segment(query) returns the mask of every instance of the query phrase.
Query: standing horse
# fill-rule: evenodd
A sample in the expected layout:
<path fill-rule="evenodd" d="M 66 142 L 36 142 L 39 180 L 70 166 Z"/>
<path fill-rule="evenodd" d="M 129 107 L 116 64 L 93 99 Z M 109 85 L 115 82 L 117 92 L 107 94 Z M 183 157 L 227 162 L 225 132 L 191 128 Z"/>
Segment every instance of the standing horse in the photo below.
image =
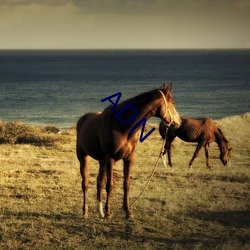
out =
<path fill-rule="evenodd" d="M 83 201 L 83 213 L 84 217 L 88 217 L 87 195 L 88 187 L 88 172 L 90 159 L 93 158 L 99 161 L 99 173 L 97 179 L 97 196 L 100 216 L 104 217 L 102 205 L 102 190 L 105 184 L 105 179 L 107 176 L 106 188 L 107 196 L 105 208 L 105 216 L 110 218 L 110 196 L 113 185 L 113 166 L 116 161 L 123 159 L 124 167 L 124 188 L 123 209 L 125 210 L 127 218 L 132 217 L 132 213 L 129 207 L 129 201 L 128 197 L 130 186 L 130 178 L 131 168 L 134 157 L 134 152 L 138 139 L 138 135 L 137 131 L 142 127 L 142 124 L 131 132 L 131 130 L 143 117 L 147 120 L 154 116 L 161 118 L 164 123 L 170 123 L 177 127 L 180 125 L 180 118 L 174 106 L 174 102 L 171 95 L 172 83 L 166 88 L 165 84 L 160 88 L 144 93 L 121 103 L 117 105 L 114 112 L 112 112 L 113 105 L 108 106 L 102 113 L 90 113 L 86 114 L 80 118 L 77 124 L 77 141 L 76 150 L 78 159 L 80 163 L 80 170 L 82 177 Z M 129 124 L 119 121 L 115 115 L 125 107 L 130 101 L 137 113 L 135 120 Z M 127 108 L 119 117 L 124 121 L 130 121 L 131 117 L 131 113 Z"/>
<path fill-rule="evenodd" d="M 168 163 L 172 168 L 171 155 L 171 147 L 174 140 L 176 136 L 177 136 L 184 141 L 189 142 L 198 142 L 198 144 L 191 160 L 189 163 L 189 167 L 191 167 L 195 158 L 197 157 L 200 150 L 203 146 L 205 148 L 206 162 L 207 168 L 211 168 L 209 160 L 209 144 L 215 141 L 218 145 L 220 150 L 220 159 L 224 165 L 228 164 L 231 148 L 228 147 L 228 141 L 225 137 L 221 129 L 215 125 L 212 119 L 208 118 L 193 119 L 181 117 L 181 124 L 177 130 L 172 125 L 167 129 L 164 123 L 161 122 L 159 126 L 159 131 L 162 138 L 166 140 L 164 148 L 162 155 L 165 156 L 163 162 L 166 166 L 166 161 L 165 157 L 166 151 L 168 155 Z"/>

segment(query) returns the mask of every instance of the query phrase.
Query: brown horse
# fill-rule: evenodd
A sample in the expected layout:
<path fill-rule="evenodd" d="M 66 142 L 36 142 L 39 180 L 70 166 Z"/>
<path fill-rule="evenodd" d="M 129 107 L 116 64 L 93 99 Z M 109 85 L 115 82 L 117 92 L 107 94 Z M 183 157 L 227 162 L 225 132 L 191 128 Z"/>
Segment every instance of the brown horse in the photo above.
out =
<path fill-rule="evenodd" d="M 102 205 L 102 189 L 104 187 L 107 176 L 106 188 L 107 196 L 105 208 L 105 216 L 110 218 L 110 196 L 113 185 L 113 166 L 116 161 L 123 159 L 124 165 L 124 190 L 123 209 L 125 210 L 127 218 L 131 217 L 132 213 L 129 207 L 129 201 L 128 197 L 130 186 L 130 174 L 134 156 L 134 152 L 138 139 L 138 135 L 137 131 L 142 127 L 142 124 L 132 131 L 130 130 L 136 126 L 143 118 L 147 120 L 154 116 L 161 118 L 164 123 L 174 124 L 172 126 L 178 127 L 180 123 L 180 118 L 174 106 L 174 102 L 171 95 L 172 83 L 167 88 L 165 84 L 160 88 L 144 93 L 118 104 L 113 113 L 112 110 L 114 106 L 110 105 L 101 113 L 90 113 L 86 114 L 80 118 L 77 124 L 77 143 L 76 148 L 77 154 L 80 164 L 80 170 L 82 177 L 83 201 L 83 211 L 84 217 L 88 217 L 87 195 L 88 187 L 88 172 L 90 159 L 93 158 L 99 161 L 99 173 L 97 179 L 97 196 L 100 216 L 104 217 Z M 115 115 L 119 113 L 128 103 L 132 104 L 137 113 L 136 119 L 130 123 L 124 123 L 117 119 Z M 119 116 L 124 121 L 129 121 L 132 116 L 128 109 Z"/>
<path fill-rule="evenodd" d="M 162 151 L 162 156 L 164 156 L 163 162 L 166 166 L 166 160 L 165 155 L 167 151 L 168 157 L 168 163 L 172 168 L 171 155 L 171 147 L 174 140 L 176 136 L 177 136 L 184 141 L 189 142 L 198 142 L 197 147 L 191 160 L 189 163 L 189 167 L 191 167 L 195 158 L 196 158 L 201 148 L 203 147 L 205 148 L 206 162 L 207 168 L 211 168 L 209 160 L 209 144 L 214 141 L 218 144 L 220 151 L 220 159 L 224 165 L 228 164 L 231 148 L 228 147 L 228 141 L 223 134 L 222 130 L 214 124 L 213 120 L 209 118 L 205 118 L 195 119 L 185 118 L 181 117 L 181 126 L 177 129 L 171 126 L 167 129 L 164 123 L 161 122 L 159 126 L 159 131 L 162 138 L 166 140 L 163 153 Z"/>

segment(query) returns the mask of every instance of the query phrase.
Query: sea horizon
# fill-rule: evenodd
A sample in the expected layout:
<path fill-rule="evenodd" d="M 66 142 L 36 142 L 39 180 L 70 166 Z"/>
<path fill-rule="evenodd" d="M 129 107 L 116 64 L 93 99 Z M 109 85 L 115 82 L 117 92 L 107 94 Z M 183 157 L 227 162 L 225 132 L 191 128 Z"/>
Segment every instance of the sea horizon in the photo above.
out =
<path fill-rule="evenodd" d="M 19 120 L 23 122 L 38 124 L 52 124 L 64 128 L 75 124 L 80 116 L 88 112 L 103 111 L 109 103 L 103 103 L 99 100 L 118 92 L 122 93 L 121 101 L 158 87 L 165 82 L 174 82 L 173 93 L 176 108 L 181 116 L 195 118 L 207 116 L 217 119 L 233 115 L 240 115 L 250 111 L 250 49 L 132 49 L 113 49 L 55 50 L 0 50 L 0 106 L 0 120 L 7 121 Z M 151 119 L 149 123 L 154 123 L 158 120 Z"/>

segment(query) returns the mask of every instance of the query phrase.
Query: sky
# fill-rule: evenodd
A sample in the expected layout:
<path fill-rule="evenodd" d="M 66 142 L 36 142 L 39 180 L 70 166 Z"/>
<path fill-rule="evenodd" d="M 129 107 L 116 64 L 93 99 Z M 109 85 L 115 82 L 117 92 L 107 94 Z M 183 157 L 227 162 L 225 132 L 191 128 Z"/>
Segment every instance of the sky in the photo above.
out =
<path fill-rule="evenodd" d="M 0 49 L 191 49 L 214 48 L 250 48 L 250 0 L 245 0 L 0 0 Z"/>

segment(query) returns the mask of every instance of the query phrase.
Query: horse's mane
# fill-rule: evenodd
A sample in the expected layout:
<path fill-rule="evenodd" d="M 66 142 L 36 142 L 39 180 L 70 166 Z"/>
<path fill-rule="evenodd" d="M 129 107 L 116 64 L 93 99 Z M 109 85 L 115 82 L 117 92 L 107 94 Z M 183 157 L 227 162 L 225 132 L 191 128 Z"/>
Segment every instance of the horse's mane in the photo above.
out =
<path fill-rule="evenodd" d="M 229 143 L 229 141 L 227 140 L 220 127 L 217 127 L 218 131 L 219 132 L 215 131 L 215 133 L 216 139 L 221 140 L 222 140 L 226 143 Z"/>
<path fill-rule="evenodd" d="M 158 90 L 164 90 L 164 88 L 160 87 L 161 88 L 152 89 L 146 92 L 140 94 L 136 96 L 135 96 L 123 101 L 117 105 L 117 107 L 121 107 L 125 105 L 130 102 L 132 105 L 136 106 L 145 105 L 145 103 L 150 103 L 155 97 L 155 95 L 151 95 Z"/>
<path fill-rule="evenodd" d="M 140 105 L 138 106 L 146 104 L 144 103 L 149 103 L 154 97 L 152 95 L 153 92 L 157 90 L 158 89 L 153 89 L 155 90 L 151 90 L 138 95 L 122 101 L 121 102 L 117 104 L 116 109 L 117 110 L 121 109 L 124 106 L 128 103 L 131 103 L 133 106 Z M 109 105 L 103 110 L 109 110 L 113 108 L 113 107 L 112 103 L 111 105 Z"/>
<path fill-rule="evenodd" d="M 154 98 L 155 98 L 152 94 L 158 89 L 154 89 L 138 95 L 134 97 L 127 100 L 129 103 L 130 101 L 132 105 L 133 103 L 138 105 L 142 105 L 149 102 Z"/>

